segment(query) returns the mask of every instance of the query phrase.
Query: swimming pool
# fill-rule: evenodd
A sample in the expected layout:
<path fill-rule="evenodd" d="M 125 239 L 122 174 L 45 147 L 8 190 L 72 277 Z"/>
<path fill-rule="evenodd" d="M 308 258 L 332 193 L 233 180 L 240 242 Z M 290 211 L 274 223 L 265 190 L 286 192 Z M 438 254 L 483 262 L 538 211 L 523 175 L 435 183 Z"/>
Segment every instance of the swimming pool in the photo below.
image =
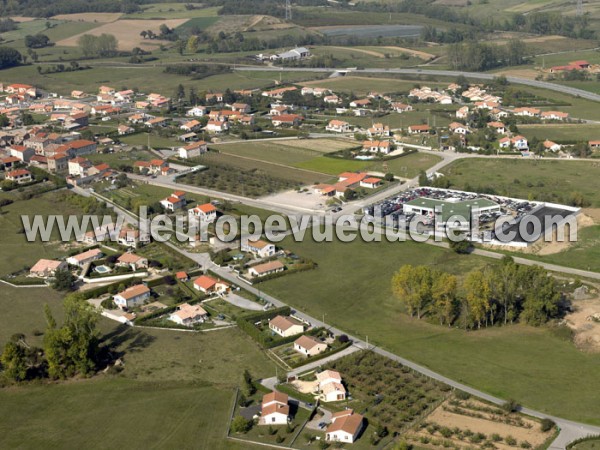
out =
<path fill-rule="evenodd" d="M 108 273 L 112 270 L 110 268 L 104 265 L 99 266 L 95 267 L 95 271 L 102 274 Z"/>

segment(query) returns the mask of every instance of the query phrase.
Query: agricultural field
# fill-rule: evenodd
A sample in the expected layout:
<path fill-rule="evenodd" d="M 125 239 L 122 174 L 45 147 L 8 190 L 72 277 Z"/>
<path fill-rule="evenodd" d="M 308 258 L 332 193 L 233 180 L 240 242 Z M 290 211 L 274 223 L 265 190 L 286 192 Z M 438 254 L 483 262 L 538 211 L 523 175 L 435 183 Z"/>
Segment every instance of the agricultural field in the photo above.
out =
<path fill-rule="evenodd" d="M 113 22 L 103 24 L 85 33 L 97 36 L 105 33 L 114 35 L 118 41 L 119 50 L 130 50 L 134 47 L 139 47 L 148 50 L 156 50 L 162 44 L 169 42 L 156 39 L 144 39 L 140 36 L 140 32 L 147 30 L 151 30 L 159 35 L 159 27 L 164 24 L 171 28 L 176 28 L 185 23 L 188 19 L 183 19 L 153 20 L 132 20 L 124 19 Z M 77 46 L 77 41 L 81 34 L 70 37 L 57 42 L 57 45 L 70 47 L 71 46 Z"/>
<path fill-rule="evenodd" d="M 192 9 L 187 9 L 184 3 L 156 3 L 142 6 L 142 11 L 125 15 L 124 18 L 129 19 L 182 19 L 212 17 L 217 18 L 218 7 L 205 7 L 200 3 L 189 2 L 196 8 Z"/>
<path fill-rule="evenodd" d="M 474 158 L 457 161 L 441 170 L 449 179 L 452 187 L 460 189 L 469 188 L 480 192 L 490 187 L 498 194 L 517 198 L 532 199 L 562 203 L 569 201 L 569 197 L 572 192 L 580 192 L 592 207 L 600 207 L 600 194 L 595 187 L 600 162 L 593 160 L 589 162 L 577 161 L 560 161 L 556 160 L 536 161 L 512 159 L 508 160 Z"/>
<path fill-rule="evenodd" d="M 63 14 L 57 15 L 52 17 L 52 19 L 76 22 L 109 23 L 114 22 L 118 20 L 122 15 L 121 13 L 97 13 L 89 12 L 87 13 L 83 13 Z"/>
<path fill-rule="evenodd" d="M 412 243 L 363 242 L 318 244 L 307 238 L 301 243 L 288 238 L 280 245 L 319 264 L 315 270 L 265 282 L 260 285 L 265 291 L 315 317 L 326 314 L 327 322 L 357 336 L 368 335 L 370 342 L 457 380 L 503 398 L 513 398 L 522 404 L 546 412 L 581 421 L 599 424 L 600 406 L 584 391 L 564 390 L 564 380 L 569 379 L 573 385 L 584 386 L 593 383 L 600 364 L 597 356 L 580 352 L 571 341 L 562 337 L 545 327 L 538 328 L 522 325 L 490 328 L 473 332 L 444 327 L 409 318 L 391 291 L 390 281 L 394 272 L 404 264 L 425 264 L 460 276 L 475 267 L 481 267 L 491 261 L 474 255 L 464 256 L 434 246 Z M 298 292 L 311 292 L 310 296 L 298 296 Z"/>
<path fill-rule="evenodd" d="M 381 49 L 372 50 L 367 48 L 354 47 L 320 46 L 310 50 L 314 55 L 321 56 L 333 56 L 336 60 L 336 67 L 380 67 L 384 68 L 411 67 L 422 63 L 422 59 L 415 57 L 410 57 L 408 53 L 404 53 L 405 57 L 400 57 L 400 53 L 389 50 Z"/>
<path fill-rule="evenodd" d="M 337 92 L 353 93 L 356 95 L 364 95 L 372 91 L 382 93 L 406 93 L 420 83 L 419 81 L 401 79 L 358 76 L 347 76 L 340 77 L 301 83 L 301 85 L 306 86 L 329 88 Z M 427 82 L 427 85 L 433 88 L 436 87 L 443 88 L 447 87 L 448 83 L 432 82 Z"/>

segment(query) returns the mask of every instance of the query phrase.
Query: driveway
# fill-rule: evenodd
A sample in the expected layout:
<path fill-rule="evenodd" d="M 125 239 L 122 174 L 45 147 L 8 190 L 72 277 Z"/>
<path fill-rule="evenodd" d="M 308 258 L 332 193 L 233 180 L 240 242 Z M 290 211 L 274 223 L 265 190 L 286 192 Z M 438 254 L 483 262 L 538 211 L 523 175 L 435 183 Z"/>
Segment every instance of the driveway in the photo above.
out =
<path fill-rule="evenodd" d="M 233 293 L 228 293 L 222 297 L 224 300 L 233 305 L 245 309 L 255 311 L 262 311 L 263 309 L 262 305 Z"/>
<path fill-rule="evenodd" d="M 332 413 L 329 411 L 322 408 L 318 408 L 318 412 L 313 419 L 306 424 L 305 428 L 312 430 L 319 431 L 324 431 L 326 428 L 320 429 L 318 424 L 323 423 L 327 424 L 331 423 Z"/>

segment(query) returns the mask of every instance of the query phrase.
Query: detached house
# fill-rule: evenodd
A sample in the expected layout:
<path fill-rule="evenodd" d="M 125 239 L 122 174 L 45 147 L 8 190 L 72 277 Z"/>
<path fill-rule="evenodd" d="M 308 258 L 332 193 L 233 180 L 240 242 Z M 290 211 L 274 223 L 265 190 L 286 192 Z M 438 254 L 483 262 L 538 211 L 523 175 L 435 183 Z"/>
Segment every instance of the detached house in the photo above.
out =
<path fill-rule="evenodd" d="M 187 211 L 190 218 L 196 218 L 202 222 L 206 222 L 210 223 L 215 221 L 217 216 L 217 210 L 215 206 L 210 203 L 199 205 Z"/>
<path fill-rule="evenodd" d="M 389 141 L 370 140 L 363 142 L 362 151 L 364 152 L 377 153 L 388 154 L 390 151 L 391 145 Z"/>
<path fill-rule="evenodd" d="M 32 175 L 28 170 L 24 169 L 18 169 L 7 172 L 5 176 L 6 179 L 17 183 L 22 184 L 28 183 L 32 181 Z"/>
<path fill-rule="evenodd" d="M 324 401 L 328 402 L 344 400 L 346 397 L 346 390 L 342 383 L 342 377 L 338 371 L 330 370 L 325 370 L 316 374 L 318 389 Z"/>
<path fill-rule="evenodd" d="M 130 267 L 134 271 L 148 267 L 148 259 L 144 257 L 137 255 L 133 253 L 123 253 L 117 260 L 116 265 L 126 267 Z"/>
<path fill-rule="evenodd" d="M 88 263 L 101 258 L 103 255 L 101 251 L 97 249 L 92 249 L 87 251 L 70 257 L 66 259 L 68 264 L 77 266 L 82 267 Z"/>
<path fill-rule="evenodd" d="M 143 284 L 139 284 L 128 288 L 112 297 L 115 303 L 119 308 L 123 309 L 135 307 L 143 305 L 151 296 L 151 292 L 149 288 Z"/>
<path fill-rule="evenodd" d="M 294 350 L 306 356 L 315 356 L 323 352 L 327 349 L 327 344 L 324 343 L 312 336 L 303 335 L 298 338 L 294 342 L 293 346 Z"/>
<path fill-rule="evenodd" d="M 352 443 L 356 440 L 362 429 L 364 420 L 363 416 L 354 412 L 350 409 L 338 412 L 337 412 L 332 415 L 332 422 L 326 430 L 326 441 L 346 443 Z"/>
<path fill-rule="evenodd" d="M 202 306 L 198 305 L 192 305 L 185 303 L 179 306 L 178 310 L 170 314 L 169 320 L 181 325 L 190 327 L 196 324 L 200 323 L 204 323 L 208 318 L 208 314 Z"/>
<path fill-rule="evenodd" d="M 456 122 L 452 122 L 449 126 L 449 131 L 453 133 L 465 135 L 469 133 L 470 131 L 468 127 L 460 123 Z"/>
<path fill-rule="evenodd" d="M 367 134 L 369 137 L 373 137 L 380 136 L 389 137 L 390 135 L 390 127 L 381 123 L 375 123 L 372 127 L 367 130 Z"/>
<path fill-rule="evenodd" d="M 160 204 L 168 211 L 175 211 L 181 209 L 183 209 L 186 203 L 185 192 L 181 191 L 174 191 L 172 195 L 160 201 Z"/>
<path fill-rule="evenodd" d="M 284 271 L 286 266 L 281 262 L 276 260 L 265 263 L 256 265 L 249 268 L 248 271 L 249 275 L 253 277 L 260 277 Z"/>
<path fill-rule="evenodd" d="M 269 329 L 279 335 L 283 337 L 287 337 L 295 335 L 304 332 L 304 325 L 300 322 L 288 316 L 284 316 L 278 315 L 269 321 Z"/>
<path fill-rule="evenodd" d="M 421 134 L 428 133 L 432 130 L 431 129 L 428 125 L 412 125 L 408 127 L 408 133 L 411 134 Z"/>
<path fill-rule="evenodd" d="M 490 122 L 488 123 L 488 127 L 493 129 L 495 131 L 500 134 L 504 134 L 508 131 L 506 127 L 502 122 L 494 121 L 495 122 Z"/>
<path fill-rule="evenodd" d="M 273 126 L 277 127 L 285 125 L 286 126 L 299 126 L 303 120 L 302 116 L 295 114 L 281 114 L 283 115 L 273 116 L 271 119 Z"/>
<path fill-rule="evenodd" d="M 205 128 L 206 131 L 216 133 L 221 133 L 225 132 L 229 129 L 229 125 L 227 121 L 223 120 L 209 120 Z"/>
<path fill-rule="evenodd" d="M 344 121 L 336 120 L 331 120 L 327 126 L 326 125 L 326 130 L 329 131 L 339 133 L 347 133 L 351 131 L 351 125 L 348 123 Z"/>
<path fill-rule="evenodd" d="M 206 141 L 197 141 L 185 146 L 179 148 L 179 157 L 183 159 L 188 159 L 198 157 L 202 154 L 206 153 L 208 149 Z"/>
<path fill-rule="evenodd" d="M 36 276 L 41 278 L 45 278 L 50 277 L 55 275 L 57 271 L 61 270 L 65 270 L 68 268 L 68 264 L 64 261 L 60 261 L 44 259 L 40 259 L 37 263 L 32 266 L 30 270 L 30 275 Z"/>
<path fill-rule="evenodd" d="M 261 406 L 261 416 L 259 421 L 259 425 L 284 425 L 288 423 L 290 411 L 288 403 L 288 395 L 277 391 L 272 392 L 264 395 Z"/>
<path fill-rule="evenodd" d="M 254 254 L 261 258 L 263 258 L 275 255 L 276 249 L 275 245 L 269 242 L 261 240 L 257 240 L 255 241 L 243 241 L 241 247 L 241 251 L 253 253 Z"/>
<path fill-rule="evenodd" d="M 203 275 L 193 280 L 193 284 L 195 289 L 204 293 L 205 294 L 218 293 L 216 294 L 224 293 L 228 290 L 229 286 L 227 283 L 217 280 L 207 275 Z"/>

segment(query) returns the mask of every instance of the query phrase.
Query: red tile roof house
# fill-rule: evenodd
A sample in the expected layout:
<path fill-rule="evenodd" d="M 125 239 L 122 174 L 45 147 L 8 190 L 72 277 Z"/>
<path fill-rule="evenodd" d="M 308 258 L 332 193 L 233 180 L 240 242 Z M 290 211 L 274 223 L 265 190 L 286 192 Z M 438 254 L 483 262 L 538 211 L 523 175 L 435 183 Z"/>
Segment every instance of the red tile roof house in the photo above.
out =
<path fill-rule="evenodd" d="M 285 265 L 277 260 L 275 261 L 271 261 L 266 263 L 260 264 L 253 266 L 248 269 L 248 274 L 252 277 L 259 277 L 281 272 L 285 270 Z"/>
<path fill-rule="evenodd" d="M 10 155 L 17 158 L 23 162 L 29 162 L 31 157 L 35 155 L 35 151 L 33 148 L 29 148 L 21 145 L 12 145 L 9 149 Z"/>
<path fill-rule="evenodd" d="M 188 214 L 190 218 L 197 218 L 202 222 L 206 222 L 210 223 L 215 221 L 217 216 L 217 210 L 215 206 L 209 203 L 199 205 L 194 208 L 188 210 Z"/>
<path fill-rule="evenodd" d="M 565 120 L 569 118 L 569 114 L 564 112 L 556 111 L 545 111 L 541 113 L 541 119 L 544 120 Z"/>
<path fill-rule="evenodd" d="M 493 122 L 489 122 L 488 124 L 488 127 L 494 129 L 497 133 L 504 134 L 507 132 L 506 126 L 501 122 L 495 122 L 497 121 Z"/>
<path fill-rule="evenodd" d="M 57 271 L 61 270 L 65 270 L 68 268 L 68 264 L 64 261 L 60 261 L 44 259 L 40 259 L 30 270 L 30 275 L 39 277 L 44 278 L 54 276 Z"/>
<path fill-rule="evenodd" d="M 11 156 L 1 160 L 0 163 L 4 166 L 4 170 L 10 170 L 12 169 L 14 165 L 15 165 L 22 161 L 18 158 L 13 156 Z"/>
<path fill-rule="evenodd" d="M 67 258 L 66 262 L 72 265 L 82 267 L 86 264 L 93 261 L 101 258 L 103 254 L 99 249 L 92 249 L 87 251 Z"/>
<path fill-rule="evenodd" d="M 388 154 L 390 151 L 390 141 L 369 140 L 363 142 L 362 152 L 366 152 L 377 153 Z"/>
<path fill-rule="evenodd" d="M 123 253 L 117 260 L 116 265 L 120 266 L 129 267 L 134 271 L 148 267 L 148 259 L 144 257 L 131 253 Z"/>
<path fill-rule="evenodd" d="M 184 282 L 189 281 L 189 276 L 185 271 L 181 271 L 176 273 L 176 280 Z"/>
<path fill-rule="evenodd" d="M 192 305 L 185 303 L 179 306 L 178 310 L 170 314 L 169 320 L 181 325 L 190 327 L 196 324 L 205 322 L 208 318 L 208 314 L 202 306 L 198 305 Z"/>
<path fill-rule="evenodd" d="M 374 189 L 380 186 L 382 182 L 382 180 L 378 178 L 374 177 L 369 177 L 360 181 L 360 187 L 368 188 L 370 189 Z"/>
<path fill-rule="evenodd" d="M 186 203 L 185 192 L 181 191 L 177 191 L 172 193 L 172 195 L 167 198 L 160 201 L 160 204 L 168 211 L 175 211 L 181 209 L 183 209 Z"/>
<path fill-rule="evenodd" d="M 332 422 L 326 430 L 326 441 L 349 443 L 353 443 L 358 437 L 363 427 L 363 416 L 359 414 L 354 413 L 352 409 L 342 411 L 332 414 Z"/>
<path fill-rule="evenodd" d="M 347 122 L 335 119 L 330 121 L 328 125 L 326 126 L 326 130 L 329 131 L 339 133 L 346 133 L 351 131 L 351 125 Z"/>
<path fill-rule="evenodd" d="M 188 145 L 179 148 L 179 157 L 183 159 L 187 159 L 197 157 L 207 152 L 208 148 L 207 147 L 207 143 L 204 141 L 197 141 L 199 142 L 194 142 Z"/>
<path fill-rule="evenodd" d="M 32 175 L 28 170 L 24 169 L 18 169 L 7 172 L 5 175 L 6 179 L 17 183 L 22 184 L 28 183 L 32 181 Z"/>
<path fill-rule="evenodd" d="M 319 340 L 312 336 L 307 336 L 303 335 L 298 338 L 294 342 L 293 346 L 294 350 L 306 356 L 315 356 L 327 350 L 327 344 Z"/>
<path fill-rule="evenodd" d="M 193 280 L 194 289 L 202 292 L 206 294 L 217 293 L 223 293 L 227 291 L 229 287 L 227 283 L 217 280 L 207 275 L 203 275 Z"/>
<path fill-rule="evenodd" d="M 295 335 L 304 332 L 304 325 L 297 320 L 291 317 L 278 315 L 269 321 L 269 329 L 279 335 L 283 337 L 287 337 Z"/>
<path fill-rule="evenodd" d="M 429 125 L 412 125 L 408 127 L 408 133 L 410 134 L 414 134 L 429 133 L 431 129 L 430 129 Z"/>
<path fill-rule="evenodd" d="M 272 392 L 264 395 L 261 406 L 261 416 L 258 423 L 260 425 L 284 425 L 288 423 L 289 419 L 290 409 L 288 403 L 288 395 L 277 391 Z"/>
<path fill-rule="evenodd" d="M 285 125 L 288 126 L 299 126 L 303 120 L 302 116 L 295 114 L 282 114 L 284 115 L 275 116 L 271 118 L 271 123 L 272 121 L 273 126 L 277 127 Z"/>
<path fill-rule="evenodd" d="M 143 305 L 151 296 L 151 292 L 149 288 L 143 284 L 139 284 L 128 288 L 112 297 L 115 303 L 119 308 L 124 309 L 132 308 L 134 307 Z"/>

